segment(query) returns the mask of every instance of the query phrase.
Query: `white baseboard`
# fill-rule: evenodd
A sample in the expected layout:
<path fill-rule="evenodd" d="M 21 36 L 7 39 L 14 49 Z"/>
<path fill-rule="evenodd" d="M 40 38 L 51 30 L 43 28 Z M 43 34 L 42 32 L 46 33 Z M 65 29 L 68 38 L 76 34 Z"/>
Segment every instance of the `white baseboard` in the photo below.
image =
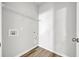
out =
<path fill-rule="evenodd" d="M 59 55 L 64 57 L 68 57 L 68 56 L 57 52 L 46 48 L 40 45 L 38 46 L 42 48 L 43 48 L 53 53 L 55 53 Z"/>
<path fill-rule="evenodd" d="M 33 49 L 37 47 L 39 45 L 35 45 L 35 46 L 26 51 L 24 51 L 16 56 L 14 57 L 19 57 L 23 55 Z"/>
<path fill-rule="evenodd" d="M 55 53 L 59 55 L 65 57 L 69 57 L 65 55 L 57 52 L 55 51 L 53 51 L 44 47 L 42 47 L 40 44 L 39 47 L 43 48 L 49 51 L 53 53 Z M 30 49 L 26 51 L 24 51 L 16 56 L 14 57 L 19 57 L 33 49 L 39 45 L 36 45 Z"/>

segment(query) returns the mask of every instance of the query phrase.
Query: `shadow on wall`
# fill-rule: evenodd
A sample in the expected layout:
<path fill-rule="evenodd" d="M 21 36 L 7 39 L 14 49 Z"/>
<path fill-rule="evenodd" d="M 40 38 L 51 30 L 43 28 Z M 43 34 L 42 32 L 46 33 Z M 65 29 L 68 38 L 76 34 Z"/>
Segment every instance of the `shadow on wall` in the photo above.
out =
<path fill-rule="evenodd" d="M 76 36 L 74 34 L 76 31 L 77 30 L 73 28 L 77 27 L 75 25 L 75 12 L 76 14 L 75 9 L 76 9 L 75 6 L 76 8 L 76 3 L 47 3 L 42 6 L 40 6 L 39 11 L 39 20 L 40 18 L 39 27 L 39 46 L 40 46 L 51 51 L 54 51 L 60 54 L 60 55 L 69 56 L 75 56 L 76 54 L 76 50 L 74 49 L 76 49 L 75 45 L 77 44 L 73 43 L 72 42 L 72 38 Z M 71 49 L 72 47 L 72 51 Z"/>

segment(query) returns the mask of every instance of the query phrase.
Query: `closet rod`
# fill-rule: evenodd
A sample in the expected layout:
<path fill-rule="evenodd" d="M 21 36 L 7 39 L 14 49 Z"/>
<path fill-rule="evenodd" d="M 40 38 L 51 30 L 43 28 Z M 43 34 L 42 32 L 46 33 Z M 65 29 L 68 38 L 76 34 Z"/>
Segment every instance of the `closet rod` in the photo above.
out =
<path fill-rule="evenodd" d="M 2 8 L 3 7 L 16 14 L 22 16 L 26 18 L 30 18 L 28 19 L 35 21 L 39 21 L 39 20 L 32 18 L 34 17 L 27 16 L 21 13 L 14 10 L 10 7 L 4 4 L 2 4 Z"/>

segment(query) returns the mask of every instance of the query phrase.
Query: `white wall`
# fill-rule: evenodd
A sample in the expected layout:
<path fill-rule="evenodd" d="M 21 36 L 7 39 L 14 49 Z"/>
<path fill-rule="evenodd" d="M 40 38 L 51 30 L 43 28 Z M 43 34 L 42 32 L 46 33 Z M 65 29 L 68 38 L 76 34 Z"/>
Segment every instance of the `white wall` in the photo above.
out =
<path fill-rule="evenodd" d="M 26 52 L 31 49 L 35 46 L 37 46 L 38 40 L 33 39 L 35 38 L 34 34 L 35 36 L 34 32 L 36 32 L 37 35 L 38 31 L 38 21 L 36 21 L 37 19 L 37 11 L 36 6 L 32 3 L 28 3 L 30 2 L 26 3 L 22 2 L 23 3 L 17 2 L 13 2 L 15 3 L 11 2 L 10 3 L 8 2 L 2 4 L 5 4 L 5 6 L 3 6 L 2 11 L 2 24 L 3 28 L 1 29 L 3 29 L 2 33 L 3 31 L 2 36 L 3 34 L 2 39 L 3 39 L 2 42 L 3 45 L 2 50 L 2 56 L 5 57 L 10 57 L 19 55 L 24 52 L 26 51 Z M 8 35 L 9 33 L 9 29 L 15 29 L 19 31 L 17 31 L 18 35 L 13 37 Z M 27 16 L 29 17 L 26 17 Z"/>
<path fill-rule="evenodd" d="M 68 6 L 67 18 L 66 25 L 67 25 L 66 28 L 67 32 L 66 30 L 67 34 L 66 40 L 67 38 L 66 42 L 67 44 L 66 48 L 68 49 L 66 49 L 67 53 L 67 55 L 73 57 L 74 56 L 75 58 L 76 54 L 76 43 L 74 42 L 72 42 L 72 38 L 75 38 L 76 36 L 76 3 L 70 3 Z"/>
<path fill-rule="evenodd" d="M 72 43 L 72 38 L 76 37 L 76 35 L 74 35 L 76 32 L 76 20 L 75 22 L 76 16 L 76 7 L 75 9 L 76 5 L 75 3 L 66 3 L 62 2 L 64 3 L 45 3 L 44 5 L 40 6 L 39 13 L 39 21 L 40 19 L 39 26 L 39 46 L 40 46 L 51 51 L 61 55 L 62 56 L 75 56 L 76 54 L 76 46 L 75 48 L 76 45 L 73 41 Z"/>
<path fill-rule="evenodd" d="M 76 9 L 77 13 L 76 11 L 77 15 L 77 38 L 79 38 L 79 3 L 77 3 L 77 11 Z M 76 51 L 77 55 L 78 58 L 79 56 L 79 43 L 77 43 Z"/>
<path fill-rule="evenodd" d="M 2 22 L 1 17 L 2 19 L 1 14 L 2 10 L 1 5 L 1 1 L 0 3 L 0 45 L 1 43 L 0 50 L 0 58 L 2 55 L 2 50 L 1 52 L 2 48 Z"/>
<path fill-rule="evenodd" d="M 56 12 L 55 16 L 56 14 L 55 25 L 55 41 L 56 39 L 55 45 L 56 49 L 55 47 L 56 52 L 60 53 L 62 55 L 66 55 L 64 54 L 66 47 L 66 41 L 65 43 L 66 37 L 66 14 L 67 16 L 66 12 L 67 14 L 67 9 L 66 8 L 62 8 L 58 9 L 59 6 L 59 4 L 55 4 L 58 5 L 57 7 L 56 5 Z M 62 7 L 61 5 L 60 7 Z"/>
<path fill-rule="evenodd" d="M 72 43 L 72 38 L 76 37 L 75 32 L 76 34 L 76 19 L 75 21 L 76 17 L 76 3 L 56 3 L 56 20 L 55 18 L 56 22 L 56 26 L 55 27 L 56 31 L 55 29 L 56 35 L 55 33 L 56 39 L 56 51 L 62 55 L 71 56 L 76 56 L 76 45 L 73 41 Z"/>
<path fill-rule="evenodd" d="M 74 43 L 71 41 L 74 36 L 75 38 L 75 35 L 74 34 L 76 29 L 75 28 L 75 3 L 46 3 L 40 7 L 39 10 L 39 21 L 40 19 L 39 26 L 39 46 L 40 46 L 48 50 L 57 52 L 58 53 L 61 55 L 71 56 L 75 56 L 76 53 L 74 52 L 76 51 L 74 45 L 75 47 L 75 43 Z M 37 43 L 38 40 L 35 40 L 34 42 L 34 35 L 36 35 L 32 32 L 34 32 L 38 33 L 38 24 L 37 20 L 36 22 L 38 16 L 36 10 L 37 12 L 37 10 L 36 6 L 32 3 L 12 3 L 6 2 L 8 3 L 4 3 L 7 7 L 6 9 L 5 5 L 2 9 L 3 10 L 2 13 L 2 17 L 3 35 L 2 33 L 3 37 L 2 36 L 3 40 L 2 41 L 3 45 L 2 56 L 15 56 L 23 52 L 23 51 L 27 51 L 32 48 L 36 45 L 37 45 L 38 41 Z M 8 36 L 8 33 L 9 29 L 17 29 L 19 34 L 17 35 L 19 36 L 12 37 Z M 12 9 L 11 10 L 7 9 L 8 8 Z M 35 21 L 33 21 L 34 19 Z M 15 11 L 17 12 L 14 12 Z M 27 16 L 29 17 L 26 17 Z"/>
<path fill-rule="evenodd" d="M 40 19 L 39 26 L 39 46 L 41 46 L 41 47 L 46 49 L 50 51 L 54 51 L 54 45 L 55 47 L 54 42 L 55 42 L 54 39 L 54 16 L 55 18 L 54 13 L 54 5 L 51 3 L 45 3 L 44 5 L 40 6 L 39 11 L 39 21 Z"/>

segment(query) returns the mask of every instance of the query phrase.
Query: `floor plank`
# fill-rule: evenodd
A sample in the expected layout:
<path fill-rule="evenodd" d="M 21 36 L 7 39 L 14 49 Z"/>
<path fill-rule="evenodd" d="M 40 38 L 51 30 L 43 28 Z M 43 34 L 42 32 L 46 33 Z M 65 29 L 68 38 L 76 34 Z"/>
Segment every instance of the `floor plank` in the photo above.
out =
<path fill-rule="evenodd" d="M 58 55 L 47 50 L 43 48 L 39 47 L 36 48 L 31 51 L 31 53 L 27 54 L 29 53 L 27 53 L 20 57 L 62 57 Z"/>

